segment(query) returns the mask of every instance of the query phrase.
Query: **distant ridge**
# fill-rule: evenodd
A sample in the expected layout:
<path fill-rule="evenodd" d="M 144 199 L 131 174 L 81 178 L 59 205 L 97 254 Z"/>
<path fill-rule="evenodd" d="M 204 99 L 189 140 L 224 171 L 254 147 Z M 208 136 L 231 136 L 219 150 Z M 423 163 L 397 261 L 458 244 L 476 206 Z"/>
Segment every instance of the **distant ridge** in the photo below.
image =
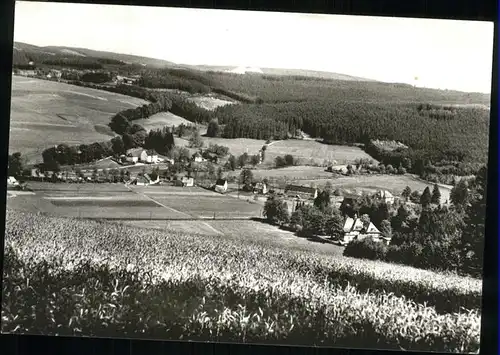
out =
<path fill-rule="evenodd" d="M 165 60 L 134 55 L 88 49 L 84 48 L 60 46 L 46 46 L 42 47 L 20 42 L 14 42 L 14 64 L 28 64 L 29 60 L 40 61 L 50 59 L 75 57 L 93 59 L 100 58 L 121 61 L 127 64 L 135 64 L 148 66 L 158 68 L 181 68 L 195 70 L 206 71 L 229 72 L 242 74 L 247 73 L 255 73 L 268 75 L 295 76 L 303 76 L 339 80 L 364 81 L 376 81 L 370 79 L 362 78 L 338 73 L 297 69 L 263 68 L 258 68 L 231 66 L 191 65 L 176 63 Z"/>
<path fill-rule="evenodd" d="M 177 64 L 165 60 L 126 54 L 80 48 L 60 46 L 49 46 L 41 47 L 20 42 L 14 42 L 13 53 L 14 64 L 27 64 L 32 59 L 35 61 L 41 61 L 49 59 L 78 57 L 83 58 L 96 59 L 94 58 L 107 59 L 121 61 L 127 64 L 132 64 L 145 65 L 158 68 L 165 67 L 170 67 L 177 66 Z"/>

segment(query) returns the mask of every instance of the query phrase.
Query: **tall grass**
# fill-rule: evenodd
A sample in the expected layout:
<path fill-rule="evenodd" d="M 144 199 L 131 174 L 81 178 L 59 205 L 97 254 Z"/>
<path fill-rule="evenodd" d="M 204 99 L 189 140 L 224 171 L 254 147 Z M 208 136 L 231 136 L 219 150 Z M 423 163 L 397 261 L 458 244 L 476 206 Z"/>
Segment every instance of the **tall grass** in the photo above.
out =
<path fill-rule="evenodd" d="M 474 296 L 477 284 L 472 280 L 436 274 L 416 272 L 410 276 L 411 268 L 386 267 L 382 264 L 353 260 L 344 265 L 339 262 L 328 263 L 326 256 L 318 256 L 215 237 L 177 234 L 104 223 L 53 218 L 9 211 L 7 217 L 2 316 L 3 331 L 104 336 L 125 336 L 155 338 L 319 345 L 461 352 L 476 352 L 479 348 L 480 316 L 478 310 L 449 313 L 438 312 L 437 308 L 413 301 L 437 299 L 434 293 L 448 289 Z M 398 282 L 403 291 L 400 295 L 391 294 L 390 284 Z M 444 280 L 449 280 L 451 286 L 442 285 Z M 410 287 L 420 281 L 420 287 Z M 365 288 L 371 282 L 373 289 Z"/>

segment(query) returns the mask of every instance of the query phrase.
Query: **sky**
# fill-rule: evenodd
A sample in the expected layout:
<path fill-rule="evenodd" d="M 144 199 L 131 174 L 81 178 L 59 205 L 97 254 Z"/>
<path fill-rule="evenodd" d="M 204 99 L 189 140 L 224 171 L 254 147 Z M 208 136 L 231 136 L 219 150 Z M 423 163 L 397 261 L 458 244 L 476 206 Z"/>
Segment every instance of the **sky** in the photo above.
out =
<path fill-rule="evenodd" d="M 398 82 L 431 88 L 490 93 L 493 50 L 493 22 L 393 18 L 265 12 L 124 6 L 34 2 L 16 2 L 14 33 L 14 40 L 40 46 L 59 46 L 80 47 L 162 59 L 180 64 L 241 66 L 267 68 L 302 69 L 333 72 L 388 82 Z"/>

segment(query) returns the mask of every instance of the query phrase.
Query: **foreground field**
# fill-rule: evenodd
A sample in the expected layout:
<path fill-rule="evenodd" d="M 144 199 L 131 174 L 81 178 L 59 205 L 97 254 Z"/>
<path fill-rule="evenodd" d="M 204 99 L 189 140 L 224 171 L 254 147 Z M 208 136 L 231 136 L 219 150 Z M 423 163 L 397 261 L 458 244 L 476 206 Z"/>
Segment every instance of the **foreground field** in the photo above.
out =
<path fill-rule="evenodd" d="M 37 79 L 13 76 L 12 83 L 10 130 L 9 150 L 11 153 L 19 151 L 34 161 L 41 159 L 41 152 L 46 148 L 59 143 L 75 144 L 90 143 L 107 140 L 114 135 L 107 126 L 112 115 L 123 110 L 136 107 L 147 103 L 146 101 L 118 94 L 56 82 Z"/>
<path fill-rule="evenodd" d="M 2 331 L 67 335 L 114 336 L 125 335 L 129 337 L 272 343 L 358 347 L 362 338 L 363 347 L 375 348 L 459 352 L 474 352 L 479 350 L 481 281 L 380 263 L 346 259 L 340 260 L 311 253 L 290 251 L 227 238 L 159 232 L 105 223 L 54 218 L 8 211 L 6 229 L 6 251 L 3 288 Z M 471 310 L 460 313 L 460 306 Z"/>
<path fill-rule="evenodd" d="M 241 218 L 260 217 L 262 213 L 262 205 L 195 187 L 188 188 L 168 186 L 126 186 L 122 184 L 57 184 L 38 182 L 31 182 L 27 185 L 33 190 L 34 194 L 13 197 L 8 200 L 8 207 L 15 210 L 30 212 L 41 212 L 57 216 L 87 218 L 126 219 L 168 219 L 227 218 Z"/>

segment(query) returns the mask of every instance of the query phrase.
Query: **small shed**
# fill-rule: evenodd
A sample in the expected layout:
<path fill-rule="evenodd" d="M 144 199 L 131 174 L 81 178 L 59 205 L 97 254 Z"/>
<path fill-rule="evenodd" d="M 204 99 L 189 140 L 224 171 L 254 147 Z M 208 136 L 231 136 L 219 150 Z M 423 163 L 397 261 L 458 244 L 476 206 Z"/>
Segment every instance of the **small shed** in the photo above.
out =
<path fill-rule="evenodd" d="M 228 187 L 228 183 L 226 179 L 218 179 L 215 184 L 215 191 L 222 193 L 226 192 Z"/>
<path fill-rule="evenodd" d="M 190 187 L 194 186 L 194 179 L 191 177 L 183 177 L 181 180 L 183 188 L 184 187 Z"/>

